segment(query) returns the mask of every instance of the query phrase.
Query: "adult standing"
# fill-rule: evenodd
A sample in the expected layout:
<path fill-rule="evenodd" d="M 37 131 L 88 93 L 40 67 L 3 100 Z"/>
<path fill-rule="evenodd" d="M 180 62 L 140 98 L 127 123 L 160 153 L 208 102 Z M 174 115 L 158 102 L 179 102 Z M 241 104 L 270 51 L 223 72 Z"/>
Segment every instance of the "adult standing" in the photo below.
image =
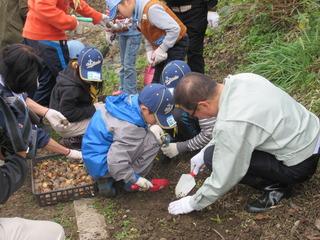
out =
<path fill-rule="evenodd" d="M 22 31 L 27 14 L 28 11 L 27 0 L 6 0 L 1 2 L 5 6 L 1 6 L 1 12 L 3 11 L 0 18 L 3 25 L 3 29 L 0 34 L 3 34 L 3 37 L 0 37 L 0 48 L 5 46 L 9 44 L 18 43 L 23 43 Z"/>
<path fill-rule="evenodd" d="M 213 203 L 239 182 L 259 189 L 264 192 L 262 196 L 245 207 L 248 212 L 260 212 L 265 211 L 278 204 L 283 198 L 290 197 L 290 193 L 293 186 L 310 178 L 316 170 L 320 154 L 320 127 L 319 118 L 308 110 L 282 90 L 261 76 L 250 73 L 245 73 L 229 76 L 224 80 L 224 84 L 217 83 L 209 77 L 198 73 L 191 73 L 183 78 L 178 84 L 175 91 L 175 98 L 176 104 L 180 104 L 184 110 L 200 119 L 217 116 L 215 127 L 213 133 L 214 147 L 208 147 L 191 159 L 191 170 L 197 173 L 204 164 L 213 171 L 195 195 L 186 197 L 171 203 L 168 210 L 173 214 L 181 214 L 201 209 Z"/>
<path fill-rule="evenodd" d="M 209 22 L 209 26 L 214 27 L 214 22 L 217 16 L 211 11 L 217 4 L 218 0 L 166 0 L 167 4 L 171 9 L 184 24 L 187 28 L 187 33 L 189 37 L 189 45 L 187 53 L 188 64 L 193 72 L 204 73 L 204 60 L 203 56 L 204 40 L 206 29 Z"/>

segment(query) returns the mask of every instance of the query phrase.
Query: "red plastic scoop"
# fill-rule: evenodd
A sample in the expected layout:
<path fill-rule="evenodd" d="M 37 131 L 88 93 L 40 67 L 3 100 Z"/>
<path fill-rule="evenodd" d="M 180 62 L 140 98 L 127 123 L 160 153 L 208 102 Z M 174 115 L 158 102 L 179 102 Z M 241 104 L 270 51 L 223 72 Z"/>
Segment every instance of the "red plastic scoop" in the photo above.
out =
<path fill-rule="evenodd" d="M 149 191 L 154 192 L 158 191 L 164 188 L 169 185 L 169 180 L 167 179 L 155 179 L 157 178 L 153 179 L 152 178 L 151 182 L 153 185 L 153 187 L 149 189 Z M 131 190 L 136 191 L 140 189 L 140 187 L 136 184 L 132 184 L 131 186 Z"/>

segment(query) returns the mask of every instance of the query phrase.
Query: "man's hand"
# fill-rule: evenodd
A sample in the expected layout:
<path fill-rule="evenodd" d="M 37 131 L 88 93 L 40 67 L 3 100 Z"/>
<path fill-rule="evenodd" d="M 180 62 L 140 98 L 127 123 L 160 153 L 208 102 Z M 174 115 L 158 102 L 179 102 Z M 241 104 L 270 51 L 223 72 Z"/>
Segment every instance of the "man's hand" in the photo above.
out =
<path fill-rule="evenodd" d="M 182 198 L 176 201 L 174 201 L 169 204 L 168 211 L 171 214 L 175 215 L 182 214 L 186 214 L 191 212 L 195 210 L 196 209 L 193 209 L 190 202 L 191 202 L 191 196 L 187 196 L 187 197 Z"/>
<path fill-rule="evenodd" d="M 219 23 L 219 16 L 217 12 L 208 11 L 207 17 L 208 25 L 209 27 L 214 28 L 218 27 Z"/>
<path fill-rule="evenodd" d="M 145 191 L 154 186 L 153 185 L 149 180 L 148 180 L 142 177 L 139 177 L 136 183 L 134 184 L 137 184 L 140 188 L 141 190 Z"/>
<path fill-rule="evenodd" d="M 204 166 L 204 150 L 201 150 L 200 152 L 191 158 L 190 162 L 191 168 L 191 172 L 196 173 L 194 174 L 198 174 L 198 173 Z"/>
<path fill-rule="evenodd" d="M 50 123 L 53 128 L 57 128 L 64 129 L 69 125 L 69 121 L 59 112 L 53 109 L 48 109 L 48 110 L 44 116 Z"/>
<path fill-rule="evenodd" d="M 167 145 L 166 147 L 165 145 L 161 147 L 161 149 L 164 155 L 165 155 L 170 158 L 172 158 L 178 155 L 179 154 L 177 146 L 177 143 L 169 143 L 168 147 Z"/>
<path fill-rule="evenodd" d="M 162 128 L 158 125 L 153 125 L 149 128 L 150 130 L 154 135 L 156 139 L 160 146 L 161 145 L 163 144 L 161 136 L 162 137 L 164 134 L 164 132 Z"/>
<path fill-rule="evenodd" d="M 152 65 L 154 66 L 161 62 L 162 62 L 167 59 L 168 55 L 167 52 L 166 52 L 160 47 L 158 47 L 152 54 Z"/>
<path fill-rule="evenodd" d="M 76 150 L 72 149 L 70 149 L 69 153 L 65 156 L 69 159 L 79 160 L 82 160 L 82 155 L 81 151 Z"/>

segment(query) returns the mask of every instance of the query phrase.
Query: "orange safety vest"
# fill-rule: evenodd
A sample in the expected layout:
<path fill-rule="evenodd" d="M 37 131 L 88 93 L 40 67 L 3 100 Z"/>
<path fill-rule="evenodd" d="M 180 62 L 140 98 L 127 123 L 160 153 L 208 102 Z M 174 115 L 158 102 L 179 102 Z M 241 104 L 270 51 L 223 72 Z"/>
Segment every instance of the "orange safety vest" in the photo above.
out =
<path fill-rule="evenodd" d="M 158 47 L 162 42 L 163 39 L 166 34 L 165 30 L 159 28 L 151 24 L 148 19 L 148 14 L 147 14 L 149 9 L 152 5 L 157 4 L 161 5 L 164 9 L 178 24 L 180 28 L 180 32 L 178 37 L 176 41 L 177 42 L 186 35 L 187 28 L 186 27 L 182 22 L 171 10 L 171 9 L 161 2 L 157 0 L 150 0 L 145 6 L 143 12 L 141 22 L 139 28 L 139 29 L 146 39 L 150 42 L 154 49 Z"/>

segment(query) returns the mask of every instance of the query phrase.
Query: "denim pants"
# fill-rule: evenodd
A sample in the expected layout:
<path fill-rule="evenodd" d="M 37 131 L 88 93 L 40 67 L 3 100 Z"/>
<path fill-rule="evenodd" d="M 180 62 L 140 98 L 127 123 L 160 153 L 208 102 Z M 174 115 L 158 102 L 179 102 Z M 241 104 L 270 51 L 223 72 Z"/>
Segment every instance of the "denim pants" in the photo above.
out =
<path fill-rule="evenodd" d="M 120 54 L 122 67 L 119 74 L 120 76 L 120 90 L 124 91 L 126 93 L 131 94 L 135 94 L 137 93 L 137 89 L 136 85 L 137 81 L 137 76 L 136 69 L 135 65 L 138 51 L 140 46 L 141 40 L 141 34 L 137 34 L 139 35 L 119 35 Z"/>

